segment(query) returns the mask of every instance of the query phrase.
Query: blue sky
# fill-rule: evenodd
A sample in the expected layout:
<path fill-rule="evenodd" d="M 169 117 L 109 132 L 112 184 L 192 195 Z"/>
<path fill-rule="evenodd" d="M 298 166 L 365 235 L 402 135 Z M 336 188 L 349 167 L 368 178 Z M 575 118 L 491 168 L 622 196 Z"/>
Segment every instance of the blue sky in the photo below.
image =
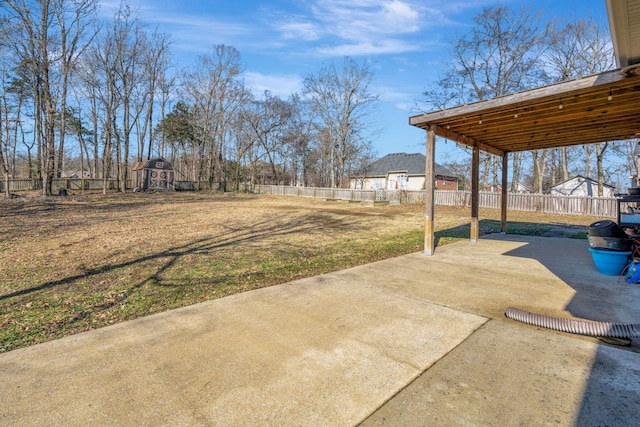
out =
<path fill-rule="evenodd" d="M 141 21 L 172 36 L 172 48 L 177 70 L 195 63 L 197 56 L 211 51 L 213 44 L 233 45 L 240 51 L 245 68 L 245 82 L 258 96 L 266 89 L 286 99 L 292 92 L 300 91 L 303 78 L 317 71 L 322 63 L 348 55 L 358 61 L 370 61 L 375 72 L 372 91 L 380 95 L 381 101 L 375 115 L 376 127 L 384 131 L 372 142 L 380 156 L 394 152 L 422 152 L 424 148 L 424 132 L 408 125 L 408 117 L 416 112 L 412 109 L 423 90 L 444 70 L 452 42 L 473 25 L 473 17 L 484 8 L 502 4 L 514 9 L 530 6 L 543 12 L 543 20 L 584 18 L 589 16 L 606 23 L 607 18 L 605 0 L 545 0 L 529 1 L 507 0 L 500 1 L 478 0 L 247 0 L 129 0 L 129 4 L 136 10 Z M 460 154 L 452 142 L 437 144 L 437 162 L 453 161 Z M 101 14 L 109 18 L 118 4 L 117 0 L 101 0 Z"/>

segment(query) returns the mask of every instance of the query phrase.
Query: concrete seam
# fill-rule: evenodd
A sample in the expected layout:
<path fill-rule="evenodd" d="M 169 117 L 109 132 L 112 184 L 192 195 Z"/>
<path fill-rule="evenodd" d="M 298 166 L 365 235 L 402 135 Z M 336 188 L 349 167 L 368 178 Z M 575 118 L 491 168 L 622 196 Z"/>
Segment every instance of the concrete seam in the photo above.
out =
<path fill-rule="evenodd" d="M 410 386 L 428 371 L 439 363 L 464 343 L 471 337 L 480 330 L 485 328 L 488 323 L 495 320 L 491 318 L 485 318 L 486 320 L 470 333 L 465 339 L 460 341 L 457 345 L 453 347 L 441 357 L 425 369 L 421 371 L 404 386 L 391 395 L 388 399 L 385 400 L 368 415 L 357 424 L 359 426 L 370 418 L 388 403 Z M 477 317 L 483 317 L 482 315 Z"/>

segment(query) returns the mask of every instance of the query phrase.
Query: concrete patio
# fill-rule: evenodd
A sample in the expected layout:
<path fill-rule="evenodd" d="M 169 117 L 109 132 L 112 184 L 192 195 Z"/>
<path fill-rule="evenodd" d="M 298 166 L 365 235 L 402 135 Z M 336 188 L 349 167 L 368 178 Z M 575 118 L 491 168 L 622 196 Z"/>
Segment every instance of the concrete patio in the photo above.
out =
<path fill-rule="evenodd" d="M 195 305 L 0 355 L 0 423 L 8 425 L 267 425 L 279 426 L 418 425 L 591 425 L 626 426 L 640 423 L 640 338 L 628 347 L 609 346 L 596 339 L 525 325 L 503 317 L 506 308 L 511 306 L 542 314 L 624 323 L 640 323 L 640 285 L 628 285 L 614 277 L 599 275 L 591 260 L 587 241 L 578 239 L 491 235 L 473 243 L 461 242 L 437 248 L 432 258 L 418 253 Z"/>

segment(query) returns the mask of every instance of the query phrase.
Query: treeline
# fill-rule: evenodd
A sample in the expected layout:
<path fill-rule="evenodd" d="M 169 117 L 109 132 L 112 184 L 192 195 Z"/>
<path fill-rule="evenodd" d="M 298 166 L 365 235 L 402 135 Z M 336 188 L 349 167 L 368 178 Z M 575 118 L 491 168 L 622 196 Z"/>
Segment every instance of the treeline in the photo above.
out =
<path fill-rule="evenodd" d="M 257 96 L 245 84 L 240 52 L 232 46 L 214 45 L 183 70 L 173 64 L 170 35 L 142 24 L 130 7 L 123 2 L 109 20 L 98 19 L 98 0 L 4 0 L 0 4 L 0 166 L 4 178 L 26 178 L 43 181 L 44 194 L 51 194 L 53 179 L 77 171 L 92 178 L 117 179 L 119 190 L 124 191 L 134 163 L 160 155 L 173 163 L 179 179 L 195 181 L 215 188 L 232 189 L 244 182 L 344 188 L 349 179 L 374 159 L 372 140 L 378 130 L 374 128 L 372 112 L 379 98 L 370 87 L 374 74 L 367 61 L 357 62 L 350 58 L 328 62 L 303 79 L 302 91 L 284 99 L 267 91 Z M 612 45 L 607 29 L 590 19 L 567 22 L 541 22 L 541 14 L 527 9 L 516 11 L 500 6 L 485 9 L 474 18 L 473 26 L 454 41 L 445 68 L 437 80 L 426 83 L 423 111 L 451 107 L 615 68 Z M 513 154 L 512 192 L 525 183 L 537 194 L 578 174 L 597 179 L 600 188 L 606 182 L 625 188 L 627 176 L 635 174 L 634 141 L 622 141 Z M 501 161 L 489 155 L 483 155 L 481 181 L 488 186 L 499 184 Z M 452 159 L 445 164 L 465 179 L 470 168 L 467 160 Z"/>
<path fill-rule="evenodd" d="M 447 64 L 437 80 L 429 84 L 423 98 L 423 111 L 431 111 L 488 99 L 554 83 L 615 69 L 614 51 L 608 29 L 591 18 L 564 22 L 560 19 L 550 22 L 542 22 L 541 13 L 528 8 L 512 10 L 504 5 L 485 9 L 475 16 L 473 25 L 467 33 L 461 35 L 453 42 Z M 551 186 L 579 175 L 597 180 L 599 196 L 604 182 L 616 185 L 621 190 L 628 185 L 628 176 L 636 174 L 633 153 L 635 141 L 629 140 L 533 151 L 512 154 L 510 160 L 513 170 L 510 191 L 517 192 L 523 183 L 536 193 L 545 193 Z M 501 163 L 497 157 L 482 152 L 481 181 L 487 187 L 500 185 Z M 452 170 L 460 172 L 462 178 L 468 178 L 469 161 L 452 159 L 447 165 Z"/>
<path fill-rule="evenodd" d="M 103 179 L 116 178 L 121 191 L 125 190 L 133 163 L 157 156 L 170 160 L 178 171 L 179 179 L 192 180 L 220 188 L 237 187 L 242 182 L 279 183 L 337 187 L 345 185 L 350 174 L 372 160 L 369 116 L 379 97 L 371 92 L 370 85 L 373 74 L 366 62 L 358 63 L 350 58 L 325 64 L 304 79 L 303 92 L 283 99 L 267 91 L 257 98 L 244 83 L 240 52 L 232 46 L 214 45 L 191 66 L 179 71 L 173 66 L 170 35 L 144 25 L 126 4 L 121 4 L 111 20 L 103 21 L 97 18 L 98 0 L 9 0 L 0 2 L 0 162 L 5 179 L 22 177 L 43 181 L 44 194 L 51 195 L 53 179 L 69 173 L 71 164 L 90 177 Z"/>

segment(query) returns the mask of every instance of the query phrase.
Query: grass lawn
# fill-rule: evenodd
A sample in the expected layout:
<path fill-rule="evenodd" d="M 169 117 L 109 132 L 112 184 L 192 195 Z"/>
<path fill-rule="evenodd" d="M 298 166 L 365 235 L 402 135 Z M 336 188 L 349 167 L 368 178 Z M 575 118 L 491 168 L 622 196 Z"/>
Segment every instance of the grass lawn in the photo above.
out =
<path fill-rule="evenodd" d="M 34 196 L 0 201 L 0 353 L 154 313 L 254 289 L 423 250 L 424 205 L 373 206 L 261 195 L 193 193 L 140 193 L 100 195 L 91 193 L 49 198 Z M 591 217 L 509 212 L 509 233 L 541 234 L 556 225 L 585 228 L 596 219 Z M 469 208 L 437 207 L 435 216 L 438 246 L 468 238 Z M 481 234 L 499 231 L 499 211 L 481 210 Z"/>

